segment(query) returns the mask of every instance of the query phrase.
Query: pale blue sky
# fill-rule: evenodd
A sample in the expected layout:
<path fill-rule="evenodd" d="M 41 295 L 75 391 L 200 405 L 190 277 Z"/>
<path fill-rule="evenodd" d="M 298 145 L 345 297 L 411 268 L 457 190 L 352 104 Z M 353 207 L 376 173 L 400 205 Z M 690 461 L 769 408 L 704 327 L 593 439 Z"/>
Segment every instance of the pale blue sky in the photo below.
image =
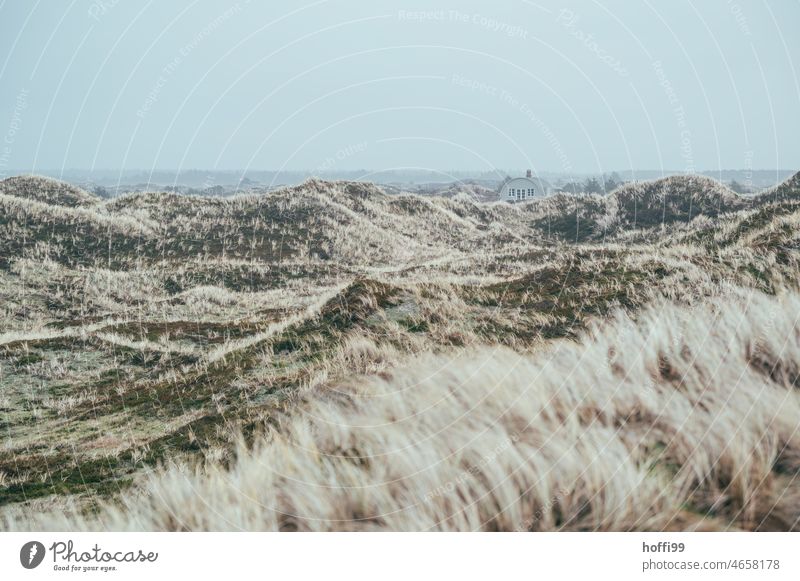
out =
<path fill-rule="evenodd" d="M 768 1 L 580 2 L 475 1 L 405 2 L 337 0 L 220 3 L 113 0 L 7 0 L 0 7 L 0 166 L 30 171 L 65 168 L 344 169 L 408 167 L 475 170 L 532 167 L 539 171 L 598 172 L 633 169 L 797 168 L 800 164 L 800 36 L 800 1 Z"/>

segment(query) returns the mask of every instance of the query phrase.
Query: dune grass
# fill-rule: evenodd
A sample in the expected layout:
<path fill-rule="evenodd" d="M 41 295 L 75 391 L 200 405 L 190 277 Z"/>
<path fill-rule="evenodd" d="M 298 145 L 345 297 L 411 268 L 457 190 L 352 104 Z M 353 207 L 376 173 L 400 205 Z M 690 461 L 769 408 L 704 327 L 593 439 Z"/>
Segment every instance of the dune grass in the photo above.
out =
<path fill-rule="evenodd" d="M 675 530 L 693 529 L 797 530 L 800 526 L 800 391 L 800 295 L 768 297 L 760 293 L 744 293 L 725 302 L 687 308 L 665 304 L 648 309 L 634 321 L 620 311 L 609 323 L 590 328 L 577 343 L 564 341 L 524 357 L 503 347 L 472 348 L 410 361 L 384 376 L 343 382 L 323 396 L 311 397 L 250 448 L 240 445 L 233 465 L 207 464 L 199 469 L 177 464 L 158 471 L 131 492 L 88 518 L 73 514 L 15 516 L 8 528 L 151 530 Z M 348 344 L 349 355 L 378 364 L 388 354 L 366 339 Z"/>
<path fill-rule="evenodd" d="M 682 177 L 628 185 L 607 196 L 554 197 L 515 205 L 384 193 L 369 184 L 312 181 L 282 191 L 217 199 L 148 192 L 103 201 L 61 182 L 24 178 L 0 181 L 0 427 L 0 513 L 7 528 L 91 527 L 176 529 L 601 530 L 708 528 L 796 529 L 797 483 L 796 335 L 792 335 L 800 280 L 800 193 L 797 176 L 760 196 L 740 197 L 712 180 Z M 51 513 L 67 508 L 67 521 Z"/>

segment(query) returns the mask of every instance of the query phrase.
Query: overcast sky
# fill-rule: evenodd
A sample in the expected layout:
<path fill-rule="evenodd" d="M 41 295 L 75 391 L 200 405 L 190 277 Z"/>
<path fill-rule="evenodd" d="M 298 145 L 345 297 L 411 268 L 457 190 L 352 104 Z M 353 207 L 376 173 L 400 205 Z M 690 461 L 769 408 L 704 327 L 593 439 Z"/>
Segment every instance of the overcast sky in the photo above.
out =
<path fill-rule="evenodd" d="M 0 169 L 188 169 L 378 169 L 412 167 L 484 171 L 496 167 L 575 172 L 601 172 L 642 168 L 696 171 L 724 168 L 800 168 L 800 34 L 800 2 L 793 0 L 556 2 L 447 0 L 407 2 L 337 0 L 220 3 L 113 0 L 0 0 Z"/>

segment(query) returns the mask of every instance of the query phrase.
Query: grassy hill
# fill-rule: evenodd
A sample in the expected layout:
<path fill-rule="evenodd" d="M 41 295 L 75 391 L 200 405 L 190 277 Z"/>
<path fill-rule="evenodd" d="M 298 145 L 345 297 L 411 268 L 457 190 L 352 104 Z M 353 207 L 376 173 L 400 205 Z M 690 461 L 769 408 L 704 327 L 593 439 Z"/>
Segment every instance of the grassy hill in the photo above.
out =
<path fill-rule="evenodd" d="M 118 528 L 229 528 L 180 496 L 152 495 L 184 477 L 175 464 L 191 465 L 195 486 L 233 501 L 247 529 L 451 528 L 507 529 L 542 511 L 539 528 L 661 529 L 698 526 L 785 529 L 799 526 L 788 505 L 772 516 L 753 500 L 765 475 L 795 497 L 798 445 L 786 426 L 796 425 L 797 332 L 789 323 L 799 280 L 800 176 L 758 196 L 741 197 L 711 179 L 690 176 L 624 186 L 607 196 L 557 196 L 520 204 L 388 194 L 369 184 L 312 180 L 290 189 L 224 198 L 141 192 L 106 201 L 56 181 L 29 177 L 0 181 L 0 420 L 7 443 L 0 451 L 0 515 L 7 528 L 61 527 L 51 512 L 69 506 L 71 527 L 100 518 Z M 565 428 L 599 443 L 610 437 L 627 463 L 625 481 L 601 471 L 570 488 L 570 471 L 528 496 L 545 470 L 562 470 L 547 453 L 533 463 L 514 445 L 482 487 L 500 477 L 504 496 L 469 505 L 472 517 L 458 512 L 480 489 L 438 426 L 460 421 L 424 413 L 425 399 L 395 397 L 378 404 L 359 400 L 360 389 L 402 391 L 425 369 L 447 369 L 447 381 L 430 383 L 426 397 L 476 398 L 477 425 L 465 420 L 463 437 L 478 441 L 505 401 L 520 414 L 499 423 L 506 430 L 532 422 L 541 398 L 560 401 L 526 447 Z M 581 354 L 618 344 L 660 362 L 641 335 L 662 310 L 677 319 L 659 331 L 700 352 L 709 338 L 679 335 L 688 313 L 698 309 L 712 326 L 718 303 L 727 320 L 744 311 L 753 330 L 734 340 L 745 353 L 762 334 L 776 352 L 734 361 L 748 379 L 725 389 L 706 377 L 723 351 L 710 352 L 699 367 L 666 358 L 665 366 L 631 363 L 638 386 L 652 378 L 651 388 L 629 386 L 628 402 L 577 406 L 573 388 L 594 400 L 616 385 L 598 365 L 578 365 Z M 733 440 L 733 451 L 700 450 L 672 417 L 659 434 L 634 445 L 630 441 L 657 406 L 716 405 L 685 392 L 708 387 L 744 402 L 774 381 L 773 399 L 784 396 L 780 428 L 765 420 Z M 288 484 L 252 466 L 302 443 L 315 446 L 324 462 L 296 459 L 309 483 L 331 478 L 344 487 L 327 497 L 324 513 L 313 514 L 304 491 L 288 491 L 275 506 L 284 512 L 301 506 L 303 518 L 289 523 L 253 509 L 244 497 L 235 501 L 218 481 L 231 471 L 271 495 Z M 423 484 L 432 490 L 464 477 L 470 491 L 437 500 L 433 509 L 347 491 L 348 477 L 375 489 L 391 474 L 376 442 L 391 450 L 412 437 L 413 457 L 398 457 L 398 478 L 412 478 L 416 467 L 439 466 Z M 407 432 L 328 432 L 329 418 L 355 423 L 407 418 L 412 414 L 423 423 Z M 604 477 L 620 499 L 629 493 L 653 507 L 646 519 L 630 520 L 630 510 L 591 500 Z M 733 413 L 728 424 L 689 415 L 717 438 L 746 416 Z M 518 502 L 514 519 L 488 518 L 501 502 Z M 575 462 L 593 450 L 587 442 L 565 440 Z M 181 522 L 164 520 L 168 506 L 186 501 Z M 663 457 L 670 469 L 647 481 L 651 463 Z M 654 500 L 649 495 L 665 480 L 676 487 Z M 485 406 L 480 389 L 507 398 Z M 754 452 L 766 459 L 752 465 L 735 463 Z M 374 516 L 398 508 L 408 514 L 387 520 Z M 504 378 L 503 367 L 528 369 L 525 374 Z M 559 489 L 563 498 L 548 505 L 548 493 Z M 421 492 L 400 487 L 396 499 Z M 618 334 L 629 328 L 640 329 L 625 341 Z M 772 447 L 762 449 L 756 435 L 768 437 Z"/>
<path fill-rule="evenodd" d="M 100 198 L 68 183 L 50 178 L 29 175 L 11 177 L 0 181 L 0 189 L 4 194 L 57 206 L 74 207 L 90 207 L 100 203 Z"/>

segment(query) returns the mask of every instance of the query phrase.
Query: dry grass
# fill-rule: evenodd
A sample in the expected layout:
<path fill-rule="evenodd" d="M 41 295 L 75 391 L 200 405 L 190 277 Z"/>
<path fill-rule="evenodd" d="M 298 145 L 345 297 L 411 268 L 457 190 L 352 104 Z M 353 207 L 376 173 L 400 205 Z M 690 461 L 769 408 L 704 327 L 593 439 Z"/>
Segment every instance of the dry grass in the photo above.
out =
<path fill-rule="evenodd" d="M 790 315 L 800 283 L 800 177 L 762 195 L 744 199 L 706 178 L 674 178 L 626 186 L 607 196 L 559 196 L 515 205 L 478 202 L 464 195 L 442 198 L 386 194 L 368 184 L 312 181 L 276 192 L 207 199 L 149 192 L 103 201 L 60 182 L 27 177 L 0 182 L 0 416 L 5 438 L 0 453 L 0 506 L 12 527 L 54 526 L 50 511 L 68 506 L 90 519 L 80 526 L 180 528 L 345 528 L 434 529 L 734 527 L 792 529 L 790 502 L 797 496 L 795 439 L 782 440 L 796 416 L 795 390 L 778 406 L 776 386 L 794 375 L 775 380 L 717 349 L 690 318 L 698 307 L 707 323 L 714 316 L 709 302 L 744 304 L 748 325 L 776 325 L 759 342 L 790 336 L 763 304 Z M 648 324 L 669 334 L 689 326 L 690 354 L 702 345 L 697 363 L 667 354 L 656 367 Z M 165 498 L 141 496 L 142 477 L 158 466 L 183 463 L 194 468 L 160 475 L 152 484 Z M 175 482 L 194 470 L 205 471 L 187 481 L 213 506 L 233 512 L 216 515 Z M 724 430 L 748 425 L 734 450 L 720 450 Z M 223 483 L 229 479 L 267 508 L 252 507 Z M 91 520 L 93 507 L 111 502 L 126 510 Z M 651 306 L 666 303 L 672 319 L 655 324 Z M 735 412 L 720 403 L 728 380 Z M 781 499 L 772 513 L 759 504 L 763 498 Z M 773 344 L 763 365 L 785 352 Z M 594 324 L 605 329 L 591 339 L 584 334 Z M 753 394 L 759 380 L 767 387 L 763 399 Z M 715 328 L 737 315 L 732 306 Z M 741 383 L 726 374 L 746 371 Z M 162 511 L 175 504 L 172 521 Z M 262 460 L 275 470 L 255 469 Z M 747 336 L 731 335 L 741 347 Z"/>
<path fill-rule="evenodd" d="M 769 297 L 747 293 L 720 304 L 689 309 L 665 305 L 642 312 L 636 323 L 620 312 L 611 323 L 591 329 L 578 344 L 563 342 L 526 358 L 501 347 L 483 347 L 423 358 L 392 372 L 389 378 L 344 383 L 324 398 L 314 398 L 284 420 L 252 450 L 240 448 L 233 468 L 211 465 L 196 471 L 178 465 L 149 477 L 138 494 L 124 495 L 121 506 L 106 506 L 94 517 L 46 515 L 12 521 L 9 528 L 163 530 L 666 530 L 693 528 L 797 530 L 800 526 L 797 477 L 800 472 L 800 296 Z M 365 340 L 347 345 L 351 356 L 378 363 L 383 355 Z"/>

